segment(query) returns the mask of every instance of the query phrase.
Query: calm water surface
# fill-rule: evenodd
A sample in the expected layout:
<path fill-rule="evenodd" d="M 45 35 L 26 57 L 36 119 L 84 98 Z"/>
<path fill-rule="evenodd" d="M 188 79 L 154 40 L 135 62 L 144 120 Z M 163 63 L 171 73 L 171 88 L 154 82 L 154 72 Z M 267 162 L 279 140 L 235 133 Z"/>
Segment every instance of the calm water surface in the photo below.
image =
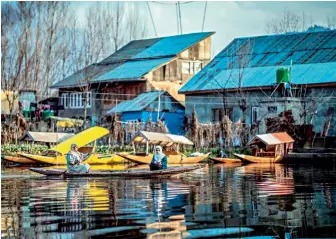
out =
<path fill-rule="evenodd" d="M 172 238 L 235 238 L 259 236 L 271 236 L 284 238 L 287 231 L 293 237 L 336 237 L 336 169 L 331 167 L 325 169 L 308 166 L 296 167 L 280 165 L 263 165 L 253 164 L 245 166 L 228 166 L 223 165 L 215 165 L 166 180 L 154 179 L 108 179 L 104 178 L 68 179 L 47 179 L 22 168 L 12 168 L 2 169 L 1 200 L 1 232 L 3 238 Z"/>

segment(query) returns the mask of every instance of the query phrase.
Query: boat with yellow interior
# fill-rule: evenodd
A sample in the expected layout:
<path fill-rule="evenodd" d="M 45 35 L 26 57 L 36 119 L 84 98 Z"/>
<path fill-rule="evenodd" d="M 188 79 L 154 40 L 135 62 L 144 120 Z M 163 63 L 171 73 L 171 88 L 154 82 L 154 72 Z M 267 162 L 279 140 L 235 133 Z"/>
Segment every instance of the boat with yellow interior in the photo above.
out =
<path fill-rule="evenodd" d="M 48 146 L 48 148 L 64 141 L 65 140 L 74 136 L 74 134 L 70 133 L 61 133 L 43 132 L 39 132 L 27 131 L 25 135 L 20 138 L 20 141 L 43 144 Z M 2 159 L 6 160 L 7 162 L 16 164 L 25 165 L 40 165 L 45 163 L 38 162 L 25 157 L 20 156 L 19 157 L 17 153 L 16 155 L 6 155 L 2 156 Z"/>
<path fill-rule="evenodd" d="M 198 163 L 202 161 L 208 157 L 210 153 L 206 154 L 202 154 L 195 156 L 187 156 L 183 154 L 178 152 L 179 144 L 189 145 L 193 145 L 193 142 L 192 142 L 184 136 L 161 133 L 143 131 L 139 131 L 133 139 L 133 145 L 134 153 L 118 153 L 116 154 L 132 162 L 139 164 L 148 164 L 151 162 L 153 155 L 152 153 L 149 153 L 149 148 L 156 146 L 162 146 L 166 148 L 176 145 L 177 151 L 174 150 L 170 151 L 164 151 L 165 155 L 166 155 L 168 160 L 168 164 L 183 164 Z M 142 145 L 146 145 L 146 153 L 140 153 L 136 152 L 136 145 Z"/>
<path fill-rule="evenodd" d="M 243 162 L 250 163 L 279 163 L 287 156 L 288 152 L 292 150 L 294 141 L 286 132 L 279 132 L 277 133 L 273 133 L 257 135 L 247 144 L 252 147 L 252 155 L 234 154 L 236 157 L 240 158 Z"/>
<path fill-rule="evenodd" d="M 96 126 L 83 131 L 68 139 L 58 144 L 50 149 L 45 153 L 41 155 L 37 155 L 25 153 L 18 153 L 18 155 L 40 163 L 52 165 L 66 165 L 66 155 L 70 150 L 71 144 L 76 143 L 78 146 L 81 153 L 87 154 L 85 162 L 92 165 L 95 164 L 105 164 L 120 163 L 124 162 L 124 159 L 113 154 L 98 154 L 95 152 L 96 148 L 96 141 L 109 133 L 109 131 L 105 128 Z M 88 144 L 93 144 L 93 147 Z"/>

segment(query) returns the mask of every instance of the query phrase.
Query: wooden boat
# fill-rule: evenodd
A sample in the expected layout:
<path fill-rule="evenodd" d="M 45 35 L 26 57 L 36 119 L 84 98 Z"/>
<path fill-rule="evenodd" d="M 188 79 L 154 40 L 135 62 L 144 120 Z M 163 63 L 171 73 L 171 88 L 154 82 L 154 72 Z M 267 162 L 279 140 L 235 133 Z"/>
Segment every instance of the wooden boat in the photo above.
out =
<path fill-rule="evenodd" d="M 233 154 L 237 157 L 240 158 L 243 162 L 248 163 L 278 163 L 282 161 L 283 159 L 283 157 L 282 156 L 272 157 L 260 157 L 248 155 L 240 154 Z"/>
<path fill-rule="evenodd" d="M 235 163 L 235 164 L 237 163 L 241 163 L 243 162 L 239 159 L 231 158 L 226 158 L 214 157 L 210 157 L 208 158 L 212 160 L 216 163 L 232 163 L 230 164 Z"/>
<path fill-rule="evenodd" d="M 66 155 L 70 150 L 71 144 L 76 143 L 78 146 L 80 152 L 88 154 L 87 158 L 84 163 L 95 164 L 102 164 L 121 163 L 125 161 L 123 159 L 113 154 L 104 155 L 100 155 L 95 153 L 96 145 L 96 140 L 108 134 L 110 130 L 104 129 L 106 128 L 96 126 L 81 132 L 70 138 L 62 142 L 48 150 L 45 154 L 41 155 L 37 155 L 25 153 L 18 153 L 18 155 L 33 161 L 40 163 L 51 165 L 66 165 Z M 86 146 L 89 144 L 94 142 L 94 146 Z"/>
<path fill-rule="evenodd" d="M 56 169 L 34 168 L 29 169 L 34 172 L 48 176 L 53 176 L 76 177 L 116 177 L 137 178 L 141 178 L 164 177 L 169 177 L 178 174 L 196 170 L 205 167 L 205 165 L 196 165 L 198 166 L 175 167 L 171 167 L 167 169 L 163 170 L 159 170 L 151 171 L 149 169 L 129 170 L 116 170 L 112 171 L 108 170 L 107 171 L 103 170 L 91 171 L 87 173 L 76 173 L 68 172 L 62 169 Z"/>
<path fill-rule="evenodd" d="M 167 152 L 166 154 L 169 164 L 189 164 L 198 163 L 202 161 L 207 158 L 210 154 L 210 153 L 195 157 L 188 157 L 182 154 L 170 155 Z M 129 153 L 117 153 L 117 155 L 126 159 L 127 160 L 137 164 L 149 164 L 153 158 L 153 154 L 143 155 L 136 155 Z"/>
<path fill-rule="evenodd" d="M 35 165 L 38 163 L 32 160 L 27 159 L 27 158 L 15 156 L 7 156 L 5 155 L 1 157 L 2 159 L 7 161 L 11 163 L 23 164 L 30 165 Z"/>
<path fill-rule="evenodd" d="M 237 154 L 233 154 L 240 159 L 244 162 L 249 163 L 279 163 L 288 155 L 288 151 L 292 149 L 294 141 L 286 132 L 280 132 L 276 133 L 273 133 L 257 135 L 247 144 L 253 146 L 252 151 L 253 156 L 251 155 Z"/>
<path fill-rule="evenodd" d="M 177 150 L 180 144 L 189 145 L 194 145 L 190 140 L 183 136 L 161 133 L 143 131 L 139 131 L 132 140 L 133 144 L 134 152 L 132 153 L 117 153 L 117 155 L 126 159 L 134 163 L 141 164 L 148 164 L 151 162 L 153 155 L 149 153 L 149 145 L 153 146 L 157 145 L 166 147 L 170 147 L 177 144 Z M 168 160 L 168 164 L 183 164 L 198 163 L 207 158 L 210 154 L 210 153 L 192 157 L 188 157 L 178 152 L 178 151 L 163 151 L 166 155 Z M 146 144 L 146 153 L 135 153 L 135 144 Z"/>

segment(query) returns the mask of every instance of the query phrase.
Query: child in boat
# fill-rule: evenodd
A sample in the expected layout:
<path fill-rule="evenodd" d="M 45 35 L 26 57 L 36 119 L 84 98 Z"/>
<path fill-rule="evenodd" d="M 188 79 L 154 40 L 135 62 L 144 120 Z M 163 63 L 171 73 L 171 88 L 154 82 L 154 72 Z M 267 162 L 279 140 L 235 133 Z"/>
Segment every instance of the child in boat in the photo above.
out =
<path fill-rule="evenodd" d="M 162 152 L 162 147 L 160 146 L 156 146 L 155 149 L 155 151 L 151 162 L 149 166 L 150 166 L 150 170 L 156 170 L 167 169 L 167 159 L 166 155 Z"/>
<path fill-rule="evenodd" d="M 67 164 L 67 168 L 69 172 L 84 173 L 88 173 L 89 171 L 90 165 L 88 164 L 84 164 L 82 163 L 83 159 L 83 154 L 81 154 L 78 150 L 78 146 L 77 144 L 73 144 L 72 143 L 70 152 L 67 154 L 66 158 Z"/>

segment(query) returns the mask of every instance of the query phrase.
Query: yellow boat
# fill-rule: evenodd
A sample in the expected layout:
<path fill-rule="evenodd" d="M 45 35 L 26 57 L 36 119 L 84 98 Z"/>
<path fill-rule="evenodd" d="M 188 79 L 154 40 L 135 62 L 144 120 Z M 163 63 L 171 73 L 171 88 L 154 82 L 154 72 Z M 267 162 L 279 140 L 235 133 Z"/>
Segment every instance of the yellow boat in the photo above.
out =
<path fill-rule="evenodd" d="M 25 153 L 18 153 L 18 155 L 37 162 L 40 163 L 52 165 L 66 165 L 66 155 L 70 150 L 71 144 L 76 143 L 78 146 L 80 152 L 88 154 L 87 158 L 84 163 L 93 164 L 107 164 L 120 163 L 124 162 L 124 159 L 113 154 L 104 155 L 95 153 L 96 145 L 96 140 L 108 134 L 109 132 L 106 128 L 96 126 L 81 132 L 57 145 L 48 150 L 45 154 L 41 155 L 37 155 Z M 94 146 L 86 146 L 89 144 L 94 142 Z"/>
<path fill-rule="evenodd" d="M 137 135 L 133 139 L 134 153 L 117 153 L 117 155 L 126 159 L 129 161 L 139 164 L 148 164 L 152 161 L 153 154 L 148 153 L 149 149 L 149 145 L 158 145 L 166 147 L 170 147 L 174 145 L 174 144 L 178 146 L 179 144 L 192 145 L 194 144 L 190 140 L 183 136 L 169 134 L 149 132 L 145 131 L 139 131 Z M 163 151 L 166 155 L 168 160 L 168 164 L 183 164 L 198 163 L 202 161 L 208 157 L 211 153 L 190 157 L 188 157 L 182 154 L 177 151 Z M 146 153 L 135 153 L 135 144 L 146 144 Z"/>
<path fill-rule="evenodd" d="M 18 163 L 24 165 L 34 165 L 39 164 L 35 161 L 31 160 L 27 158 L 15 156 L 6 156 L 6 155 L 1 157 L 2 159 L 8 161 L 12 163 Z"/>

